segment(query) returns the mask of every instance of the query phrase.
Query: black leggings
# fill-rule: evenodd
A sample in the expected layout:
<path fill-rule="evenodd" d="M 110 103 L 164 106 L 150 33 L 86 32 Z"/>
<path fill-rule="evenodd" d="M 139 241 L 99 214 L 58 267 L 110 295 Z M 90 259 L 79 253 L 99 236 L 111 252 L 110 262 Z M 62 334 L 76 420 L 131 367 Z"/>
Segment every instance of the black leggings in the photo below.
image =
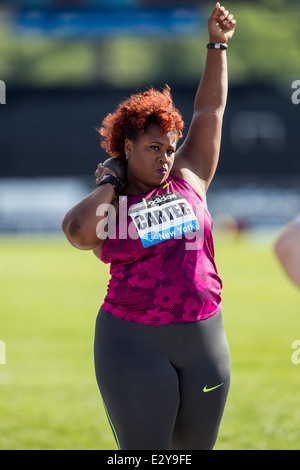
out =
<path fill-rule="evenodd" d="M 195 322 L 169 325 L 144 325 L 126 321 L 100 310 L 97 318 L 94 347 L 96 376 L 106 411 L 119 449 L 126 450 L 176 450 L 213 449 L 215 444 L 227 397 L 230 380 L 230 358 L 228 346 L 224 331 L 221 311 L 208 319 Z"/>

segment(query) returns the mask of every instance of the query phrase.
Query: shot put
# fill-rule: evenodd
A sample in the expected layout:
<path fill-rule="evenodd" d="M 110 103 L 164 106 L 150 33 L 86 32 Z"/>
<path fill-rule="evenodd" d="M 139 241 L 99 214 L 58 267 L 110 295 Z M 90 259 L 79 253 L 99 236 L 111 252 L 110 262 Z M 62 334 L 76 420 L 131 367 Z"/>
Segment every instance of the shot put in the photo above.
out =
<path fill-rule="evenodd" d="M 108 158 L 103 164 L 103 166 L 108 168 L 114 171 L 119 179 L 123 182 L 126 182 L 127 170 L 127 163 L 123 160 L 120 158 Z"/>

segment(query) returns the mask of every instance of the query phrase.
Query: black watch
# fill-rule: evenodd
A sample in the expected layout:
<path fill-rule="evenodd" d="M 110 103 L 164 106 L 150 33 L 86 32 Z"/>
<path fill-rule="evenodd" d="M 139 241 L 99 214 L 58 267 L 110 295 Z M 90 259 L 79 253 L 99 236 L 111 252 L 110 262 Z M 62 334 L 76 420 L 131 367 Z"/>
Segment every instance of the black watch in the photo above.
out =
<path fill-rule="evenodd" d="M 208 43 L 206 47 L 208 48 L 206 49 L 217 49 L 226 50 L 228 49 L 228 45 L 223 43 Z"/>
<path fill-rule="evenodd" d="M 109 183 L 110 184 L 114 187 L 115 196 L 117 197 L 123 184 L 120 180 L 112 175 L 106 173 L 98 185 L 98 187 L 101 185 Z"/>

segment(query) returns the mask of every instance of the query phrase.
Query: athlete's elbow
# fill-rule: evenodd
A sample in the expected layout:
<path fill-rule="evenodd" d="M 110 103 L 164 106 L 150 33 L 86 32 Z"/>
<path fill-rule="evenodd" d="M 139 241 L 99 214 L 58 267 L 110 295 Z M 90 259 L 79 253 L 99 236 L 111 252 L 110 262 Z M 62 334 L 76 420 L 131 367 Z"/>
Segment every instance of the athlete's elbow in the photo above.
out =
<path fill-rule="evenodd" d="M 67 213 L 62 222 L 62 229 L 66 237 L 70 243 L 74 246 L 76 246 L 78 237 L 80 232 L 80 226 L 76 220 L 71 217 L 69 213 Z"/>
<path fill-rule="evenodd" d="M 68 213 L 63 220 L 62 225 L 62 229 L 67 239 L 71 245 L 78 249 L 83 250 L 92 250 L 95 246 L 95 242 L 91 240 L 86 231 L 82 225 L 78 220 L 78 219 L 73 217 Z"/>

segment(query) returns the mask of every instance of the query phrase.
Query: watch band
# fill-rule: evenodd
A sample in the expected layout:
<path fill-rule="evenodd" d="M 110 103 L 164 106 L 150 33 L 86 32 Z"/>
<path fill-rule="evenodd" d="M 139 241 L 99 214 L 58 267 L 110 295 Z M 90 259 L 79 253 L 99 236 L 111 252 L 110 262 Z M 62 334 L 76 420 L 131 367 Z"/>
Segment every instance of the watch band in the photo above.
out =
<path fill-rule="evenodd" d="M 109 183 L 110 184 L 114 187 L 115 196 L 117 197 L 122 186 L 122 182 L 117 178 L 112 175 L 108 174 L 105 174 L 102 179 L 98 185 L 98 187 L 101 185 Z"/>
<path fill-rule="evenodd" d="M 208 45 L 207 43 L 207 48 L 210 49 L 219 49 L 224 50 L 228 49 L 228 48 L 227 44 L 217 43 L 209 43 Z"/>

